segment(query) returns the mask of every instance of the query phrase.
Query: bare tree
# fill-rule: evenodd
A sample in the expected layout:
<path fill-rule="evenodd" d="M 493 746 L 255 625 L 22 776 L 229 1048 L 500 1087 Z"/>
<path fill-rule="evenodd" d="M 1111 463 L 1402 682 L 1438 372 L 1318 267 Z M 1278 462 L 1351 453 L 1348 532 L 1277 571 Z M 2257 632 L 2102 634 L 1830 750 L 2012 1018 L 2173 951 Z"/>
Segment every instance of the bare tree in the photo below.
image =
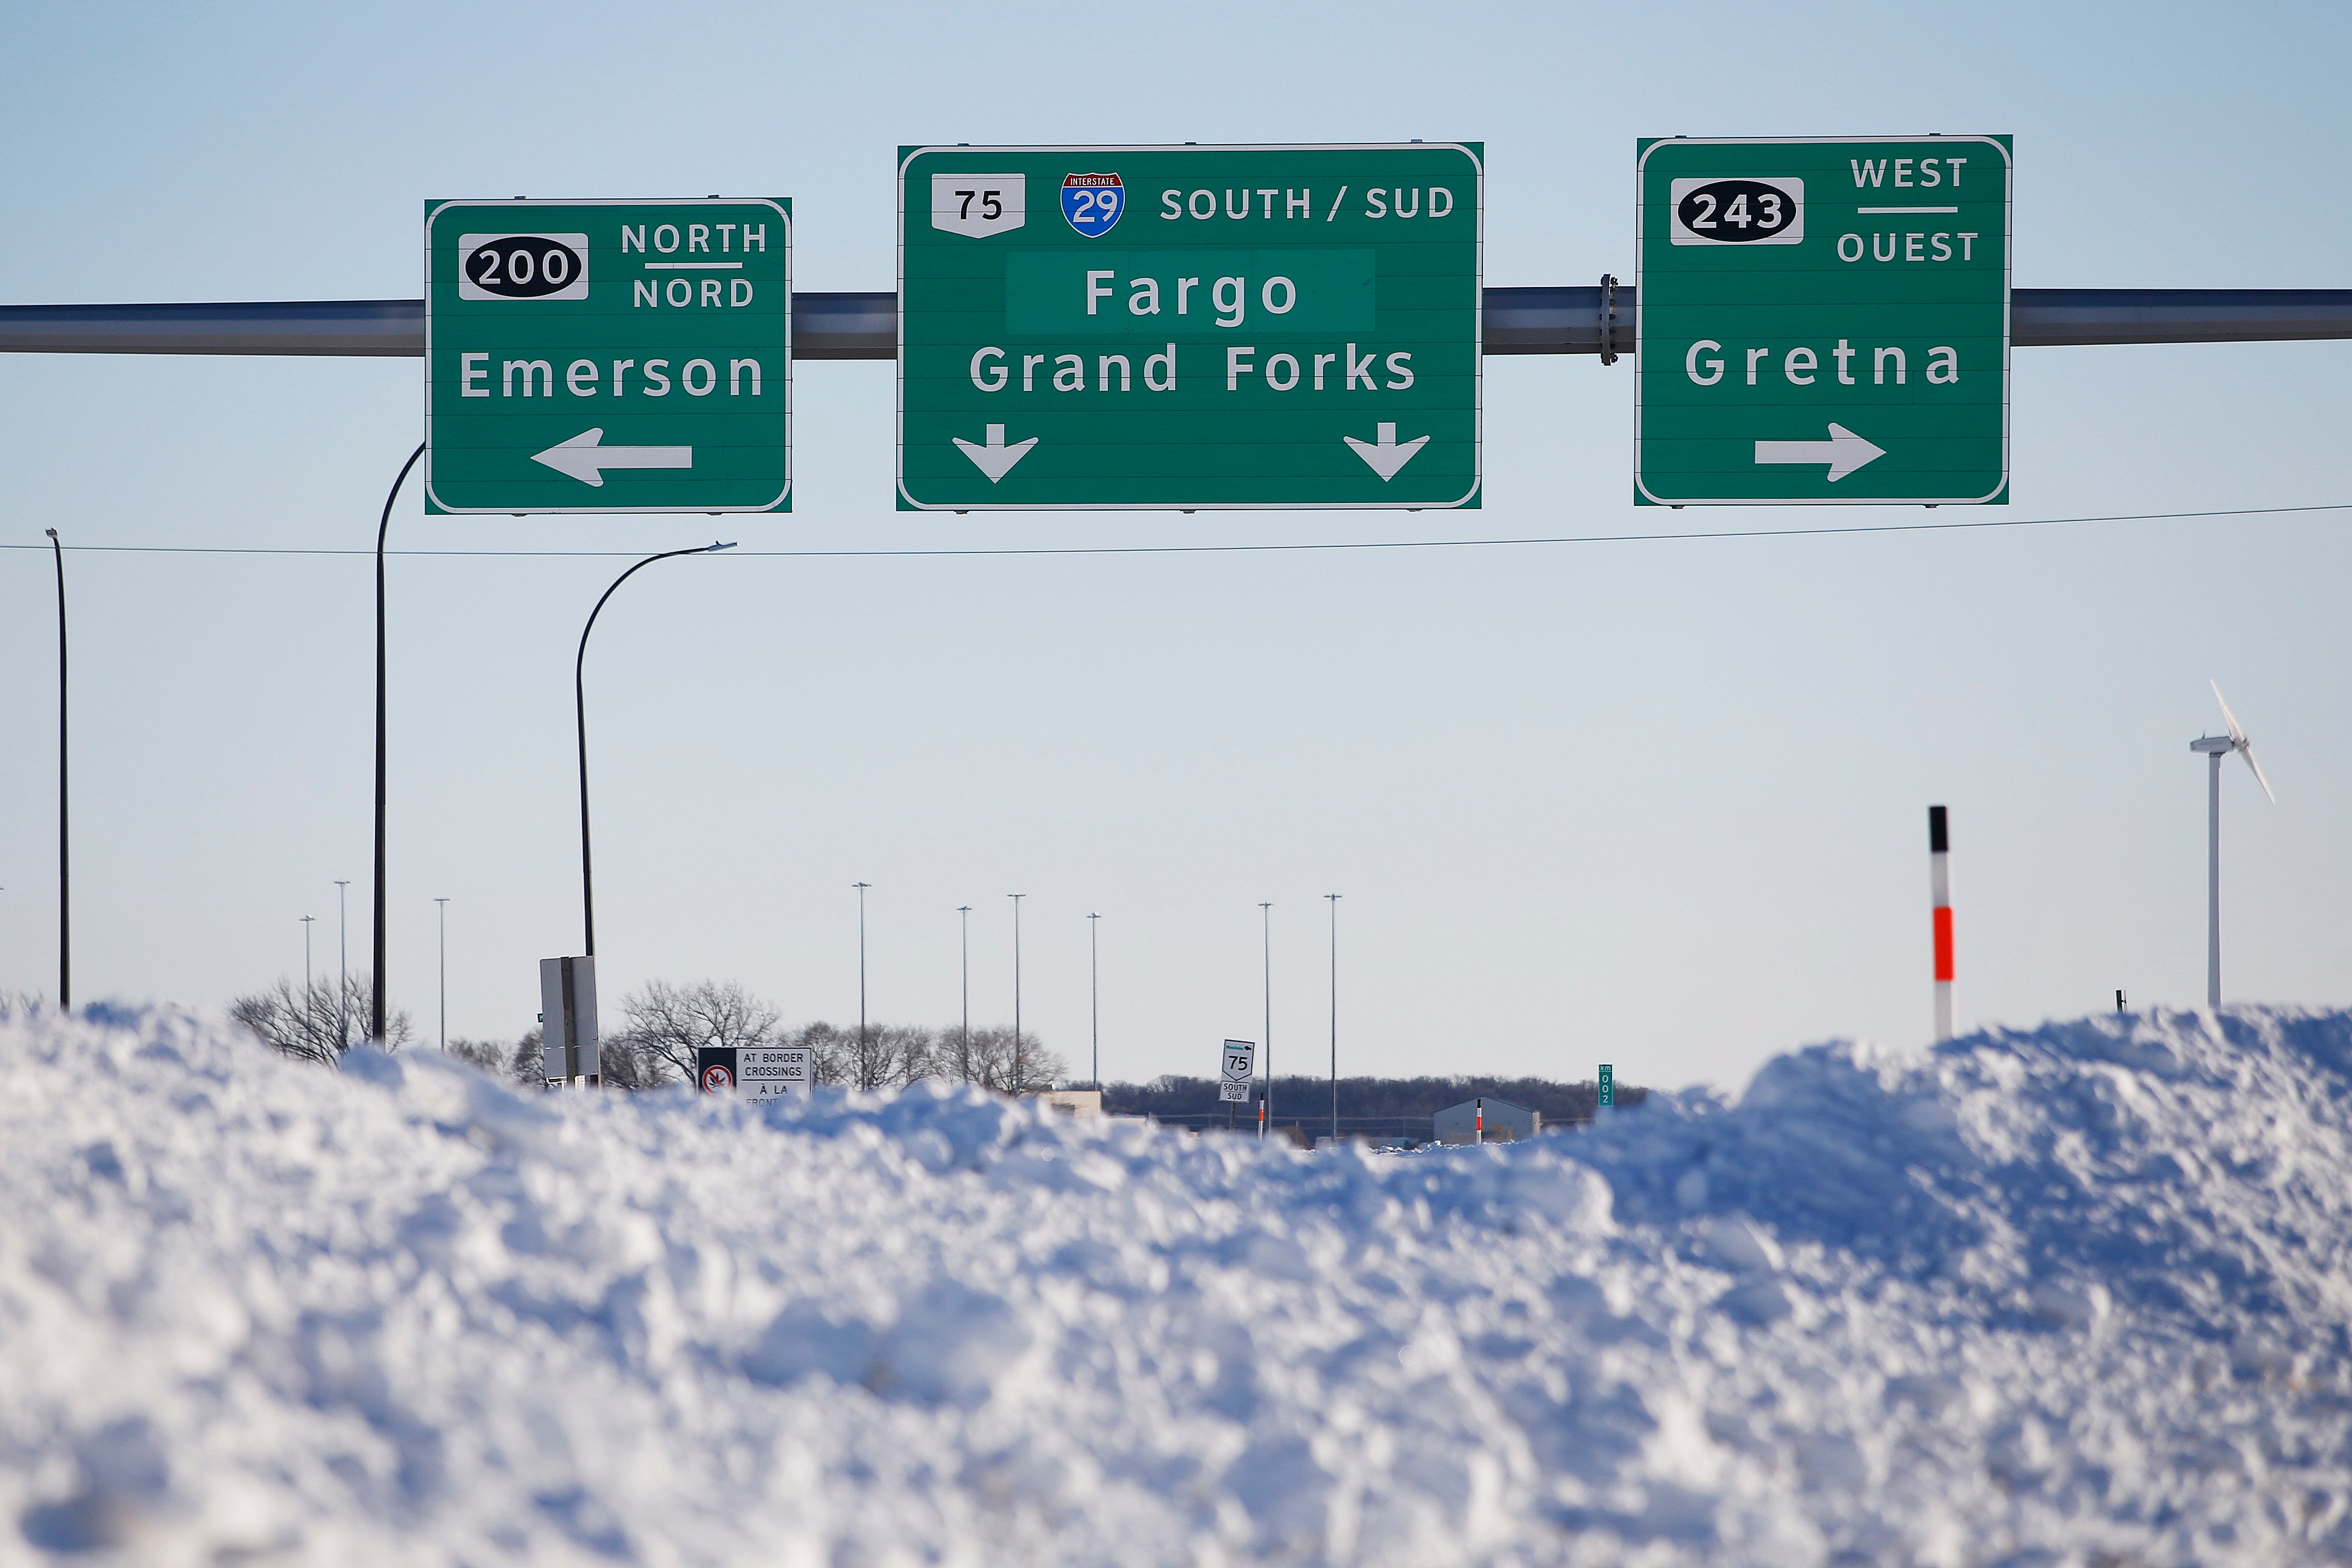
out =
<path fill-rule="evenodd" d="M 958 1076 L 992 1091 L 1009 1094 L 1034 1093 L 1047 1089 L 1069 1071 L 1063 1057 L 1045 1047 L 1034 1035 L 1024 1030 L 1018 1053 L 1011 1027 L 975 1028 L 971 1035 L 969 1065 Z"/>
<path fill-rule="evenodd" d="M 305 994 L 282 978 L 266 991 L 237 997 L 228 1005 L 229 1016 L 265 1042 L 289 1057 L 331 1064 L 361 1039 L 341 1036 L 342 1021 L 373 1016 L 373 988 L 366 976 L 352 976 L 346 982 L 325 978 L 313 983 Z M 414 1030 L 408 1013 L 395 1009 L 387 1016 L 385 1048 L 396 1050 L 410 1041 Z"/>
<path fill-rule="evenodd" d="M 533 1028 L 514 1044 L 487 1039 L 451 1038 L 447 1053 L 467 1061 L 488 1074 L 534 1087 L 542 1086 L 544 1081 L 541 1029 Z"/>
<path fill-rule="evenodd" d="M 631 1061 L 620 1070 L 646 1081 L 631 1087 L 650 1087 L 673 1078 L 692 1082 L 697 1073 L 697 1051 L 703 1047 L 758 1047 L 776 1043 L 779 1012 L 735 983 L 698 982 L 683 987 L 656 980 L 622 1001 L 623 1031 L 601 1043 L 608 1060 L 615 1051 Z M 621 1076 L 607 1066 L 606 1077 Z"/>

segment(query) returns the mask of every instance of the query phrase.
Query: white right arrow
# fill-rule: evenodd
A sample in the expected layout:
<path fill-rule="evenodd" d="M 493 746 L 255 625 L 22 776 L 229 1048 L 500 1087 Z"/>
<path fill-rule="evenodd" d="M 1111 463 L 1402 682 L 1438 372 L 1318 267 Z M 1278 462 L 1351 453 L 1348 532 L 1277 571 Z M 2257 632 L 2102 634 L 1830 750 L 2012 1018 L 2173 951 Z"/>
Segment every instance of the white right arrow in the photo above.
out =
<path fill-rule="evenodd" d="M 972 443 L 961 437 L 953 437 L 953 442 L 981 470 L 993 483 L 999 482 L 1039 441 L 1034 437 L 1010 446 L 1005 443 L 1005 426 L 992 423 L 985 427 L 985 446 Z"/>
<path fill-rule="evenodd" d="M 1826 481 L 1833 483 L 1884 455 L 1885 449 L 1835 423 L 1829 424 L 1830 439 L 1822 441 L 1756 441 L 1754 461 L 1760 465 L 1800 465 L 1827 463 Z"/>
<path fill-rule="evenodd" d="M 1396 426 L 1392 423 L 1379 423 L 1376 427 L 1377 442 L 1368 443 L 1353 437 L 1343 437 L 1343 440 L 1387 483 L 1417 454 L 1430 437 L 1423 436 L 1400 445 L 1396 438 Z"/>

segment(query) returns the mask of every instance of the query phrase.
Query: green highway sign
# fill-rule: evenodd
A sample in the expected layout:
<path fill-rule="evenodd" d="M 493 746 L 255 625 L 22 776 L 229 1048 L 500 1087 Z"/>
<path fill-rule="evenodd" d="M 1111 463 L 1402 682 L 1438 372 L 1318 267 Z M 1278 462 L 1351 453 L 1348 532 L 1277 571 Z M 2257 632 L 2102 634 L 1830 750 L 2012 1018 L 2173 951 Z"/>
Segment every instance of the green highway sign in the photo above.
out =
<path fill-rule="evenodd" d="M 443 513 L 724 512 L 790 510 L 791 206 L 787 200 L 440 201 L 426 204 L 426 510 Z"/>
<path fill-rule="evenodd" d="M 2011 145 L 2006 135 L 1779 140 L 1644 139 L 1638 147 L 1639 236 L 1636 500 L 1653 504 L 2006 503 L 2008 481 Z"/>
<path fill-rule="evenodd" d="M 1318 146 L 908 147 L 900 153 L 898 507 L 911 510 L 1466 507 L 1479 504 L 1483 151 L 1477 142 Z"/>

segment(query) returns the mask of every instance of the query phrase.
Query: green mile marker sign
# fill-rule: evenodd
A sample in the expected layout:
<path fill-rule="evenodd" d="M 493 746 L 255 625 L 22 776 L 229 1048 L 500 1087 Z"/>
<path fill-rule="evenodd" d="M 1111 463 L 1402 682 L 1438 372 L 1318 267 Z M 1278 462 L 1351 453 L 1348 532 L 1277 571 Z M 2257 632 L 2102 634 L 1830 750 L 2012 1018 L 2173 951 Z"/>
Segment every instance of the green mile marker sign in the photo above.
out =
<path fill-rule="evenodd" d="M 2011 139 L 2003 135 L 1764 141 L 1643 140 L 1638 146 L 1639 236 L 1636 500 L 1649 504 L 1968 504 L 2008 501 Z"/>
<path fill-rule="evenodd" d="M 663 201 L 438 201 L 426 204 L 427 511 L 439 513 L 726 512 L 790 510 L 791 204 L 782 199 Z"/>
<path fill-rule="evenodd" d="M 1479 504 L 1483 154 L 1478 142 L 1326 146 L 908 147 L 900 161 L 898 508 L 910 510 L 1468 507 Z"/>

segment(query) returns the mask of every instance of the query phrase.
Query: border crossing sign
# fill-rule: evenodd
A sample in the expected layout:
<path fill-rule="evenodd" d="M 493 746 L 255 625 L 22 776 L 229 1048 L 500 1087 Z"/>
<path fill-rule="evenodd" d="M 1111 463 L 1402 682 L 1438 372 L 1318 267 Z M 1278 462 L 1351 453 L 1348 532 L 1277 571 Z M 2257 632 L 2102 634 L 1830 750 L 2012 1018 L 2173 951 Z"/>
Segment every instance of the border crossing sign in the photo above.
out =
<path fill-rule="evenodd" d="M 789 510 L 791 379 L 791 203 L 783 199 L 661 201 L 435 201 L 426 205 L 426 510 L 438 513 L 725 512 Z"/>
<path fill-rule="evenodd" d="M 1638 143 L 1639 271 L 1637 300 L 1636 499 L 1645 504 L 1968 504 L 2008 501 L 2011 147 L 2006 135 L 1759 140 L 1646 139 Z"/>
<path fill-rule="evenodd" d="M 1480 499 L 1483 144 L 1431 142 L 1311 146 L 907 147 L 899 162 L 899 407 L 898 506 L 904 510 L 1474 507 Z"/>

